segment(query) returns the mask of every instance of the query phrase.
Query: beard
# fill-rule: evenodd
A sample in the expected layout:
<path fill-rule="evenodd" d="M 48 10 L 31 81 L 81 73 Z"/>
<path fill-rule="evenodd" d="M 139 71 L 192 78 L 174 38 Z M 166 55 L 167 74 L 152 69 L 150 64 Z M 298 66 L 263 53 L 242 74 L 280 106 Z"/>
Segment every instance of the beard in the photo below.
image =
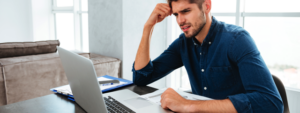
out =
<path fill-rule="evenodd" d="M 194 29 L 189 33 L 188 31 L 184 32 L 186 38 L 190 38 L 194 37 L 199 34 L 201 30 L 202 30 L 206 23 L 206 19 L 205 15 L 203 11 L 201 11 L 202 13 L 199 18 L 201 20 L 197 22 L 196 21 L 194 25 L 191 26 L 193 26 L 196 28 Z M 182 26 L 188 24 L 186 25 L 190 25 L 192 24 L 190 23 L 185 23 L 179 26 Z M 202 22 L 204 23 L 201 23 Z"/>

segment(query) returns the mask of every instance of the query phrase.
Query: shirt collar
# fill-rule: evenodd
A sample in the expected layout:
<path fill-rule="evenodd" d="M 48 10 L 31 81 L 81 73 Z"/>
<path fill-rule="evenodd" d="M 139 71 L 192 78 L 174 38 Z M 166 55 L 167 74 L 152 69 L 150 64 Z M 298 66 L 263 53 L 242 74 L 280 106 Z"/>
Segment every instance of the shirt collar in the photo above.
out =
<path fill-rule="evenodd" d="M 215 17 L 212 16 L 212 21 L 211 26 L 207 35 L 203 41 L 202 45 L 203 44 L 212 44 L 214 38 L 213 34 L 216 34 L 214 32 L 218 22 L 215 18 Z M 195 37 L 192 37 L 192 42 L 193 40 L 194 45 L 199 45 L 199 43 Z"/>

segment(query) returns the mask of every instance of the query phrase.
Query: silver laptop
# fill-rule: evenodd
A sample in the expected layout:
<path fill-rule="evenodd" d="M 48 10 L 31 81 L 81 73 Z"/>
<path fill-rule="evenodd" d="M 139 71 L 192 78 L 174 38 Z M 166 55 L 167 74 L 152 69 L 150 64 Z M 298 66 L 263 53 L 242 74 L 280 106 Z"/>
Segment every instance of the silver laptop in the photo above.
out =
<path fill-rule="evenodd" d="M 104 94 L 102 94 L 99 84 L 97 80 L 97 76 L 92 61 L 84 57 L 68 51 L 62 48 L 57 47 L 60 58 L 69 83 L 75 100 L 86 112 L 91 113 L 110 113 L 114 112 L 145 113 L 158 113 L 171 112 L 163 109 L 161 106 L 146 100 L 139 98 L 139 95 L 127 89 L 123 90 L 116 91 Z M 121 108 L 119 111 L 116 107 Z"/>

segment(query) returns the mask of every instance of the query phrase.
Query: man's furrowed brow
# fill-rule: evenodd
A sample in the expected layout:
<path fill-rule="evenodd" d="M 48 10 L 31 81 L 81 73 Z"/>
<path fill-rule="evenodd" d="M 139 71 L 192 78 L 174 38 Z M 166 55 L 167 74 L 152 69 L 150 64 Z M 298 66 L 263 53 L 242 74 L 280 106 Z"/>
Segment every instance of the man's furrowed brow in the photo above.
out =
<path fill-rule="evenodd" d="M 180 11 L 178 11 L 182 13 L 185 12 L 190 11 L 192 9 L 190 8 L 186 8 Z"/>
<path fill-rule="evenodd" d="M 179 11 L 179 13 L 183 13 L 186 12 L 190 11 L 192 9 L 190 8 L 186 8 L 184 9 Z M 173 15 L 177 15 L 178 13 L 176 12 L 174 12 Z"/>

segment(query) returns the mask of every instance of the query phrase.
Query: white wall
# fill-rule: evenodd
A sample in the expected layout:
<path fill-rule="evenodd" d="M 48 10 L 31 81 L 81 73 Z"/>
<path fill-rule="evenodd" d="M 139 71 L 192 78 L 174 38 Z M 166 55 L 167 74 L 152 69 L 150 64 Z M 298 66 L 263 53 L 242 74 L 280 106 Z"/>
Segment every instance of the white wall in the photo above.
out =
<path fill-rule="evenodd" d="M 123 61 L 123 57 L 122 46 L 123 42 L 122 35 L 122 0 L 89 0 L 88 6 L 89 16 L 88 14 L 89 24 L 89 48 L 90 52 L 112 57 L 117 58 Z"/>
<path fill-rule="evenodd" d="M 51 27 L 53 27 L 54 23 L 51 23 L 53 19 L 51 12 L 51 0 L 0 0 L 0 43 L 5 42 L 17 42 L 32 41 L 47 40 L 54 39 L 54 34 L 52 30 L 51 32 Z"/>
<path fill-rule="evenodd" d="M 31 0 L 32 21 L 33 33 L 33 39 L 34 41 L 47 40 L 55 39 L 54 28 L 54 19 L 52 13 L 52 7 L 51 2 L 53 0 Z"/>
<path fill-rule="evenodd" d="M 3 42 L 7 42 L 26 41 L 33 41 L 32 21 L 31 4 L 31 0 L 0 0 L 0 43 Z"/>

